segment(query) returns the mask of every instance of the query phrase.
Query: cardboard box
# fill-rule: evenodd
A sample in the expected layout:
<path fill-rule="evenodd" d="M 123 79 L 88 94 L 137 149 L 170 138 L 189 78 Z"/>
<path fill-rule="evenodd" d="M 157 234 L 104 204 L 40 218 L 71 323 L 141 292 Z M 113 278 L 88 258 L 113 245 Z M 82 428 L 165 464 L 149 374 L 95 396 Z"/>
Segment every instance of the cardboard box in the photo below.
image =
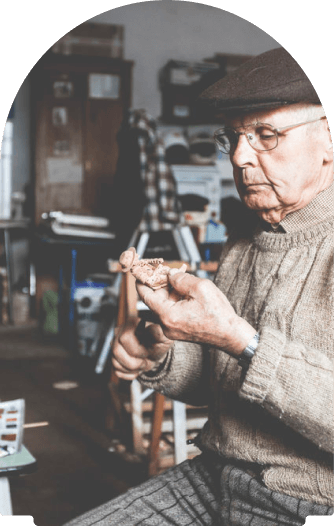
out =
<path fill-rule="evenodd" d="M 76 55 L 101 56 L 113 58 L 123 58 L 124 31 L 124 27 L 120 25 L 116 25 L 89 23 L 83 23 L 75 28 L 63 37 L 51 48 L 53 53 L 67 55 Z"/>

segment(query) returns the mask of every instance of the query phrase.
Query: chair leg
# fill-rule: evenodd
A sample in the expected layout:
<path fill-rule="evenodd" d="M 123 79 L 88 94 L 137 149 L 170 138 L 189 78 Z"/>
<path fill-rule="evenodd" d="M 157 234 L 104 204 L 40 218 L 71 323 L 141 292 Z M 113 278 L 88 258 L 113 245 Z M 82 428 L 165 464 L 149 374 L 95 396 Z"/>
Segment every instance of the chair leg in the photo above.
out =
<path fill-rule="evenodd" d="M 175 464 L 178 464 L 182 462 L 187 459 L 187 447 L 186 443 L 187 435 L 187 429 L 186 406 L 184 403 L 177 401 L 173 401 L 173 412 L 174 434 L 174 450 Z"/>
<path fill-rule="evenodd" d="M 133 448 L 135 454 L 140 455 L 145 454 L 145 449 L 143 443 L 143 420 L 142 407 L 141 388 L 140 384 L 137 380 L 133 380 L 130 385 L 131 411 L 132 428 Z"/>
<path fill-rule="evenodd" d="M 150 445 L 149 452 L 148 457 L 149 455 L 148 472 L 149 476 L 157 474 L 159 463 L 159 446 L 161 434 L 163 417 L 164 417 L 164 405 L 165 397 L 161 393 L 155 392 L 154 395 L 153 410 L 152 425 Z"/>

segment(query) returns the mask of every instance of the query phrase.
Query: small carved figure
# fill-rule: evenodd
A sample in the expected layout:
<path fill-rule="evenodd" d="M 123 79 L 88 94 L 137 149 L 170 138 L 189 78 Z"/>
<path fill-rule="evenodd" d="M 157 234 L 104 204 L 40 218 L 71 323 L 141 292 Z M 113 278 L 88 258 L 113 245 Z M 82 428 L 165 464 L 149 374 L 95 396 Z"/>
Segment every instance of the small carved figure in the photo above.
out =
<path fill-rule="evenodd" d="M 187 268 L 186 264 L 184 264 L 178 269 L 174 269 L 162 264 L 164 262 L 163 258 L 145 259 L 140 259 L 134 247 L 131 247 L 122 253 L 119 259 L 119 263 L 121 264 L 123 273 L 130 271 L 137 280 L 143 284 L 148 286 L 154 290 L 159 289 L 168 285 L 168 277 L 169 271 L 185 272 Z"/>

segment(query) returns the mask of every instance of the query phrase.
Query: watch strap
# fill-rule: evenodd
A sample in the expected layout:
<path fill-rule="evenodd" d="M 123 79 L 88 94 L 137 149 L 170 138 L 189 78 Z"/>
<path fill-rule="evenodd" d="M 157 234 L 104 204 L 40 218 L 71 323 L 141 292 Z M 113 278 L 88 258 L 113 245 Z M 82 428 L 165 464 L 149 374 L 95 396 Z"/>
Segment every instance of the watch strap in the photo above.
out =
<path fill-rule="evenodd" d="M 238 364 L 244 369 L 248 369 L 249 366 L 253 357 L 258 346 L 260 336 L 257 332 L 244 350 L 241 354 L 238 360 Z"/>

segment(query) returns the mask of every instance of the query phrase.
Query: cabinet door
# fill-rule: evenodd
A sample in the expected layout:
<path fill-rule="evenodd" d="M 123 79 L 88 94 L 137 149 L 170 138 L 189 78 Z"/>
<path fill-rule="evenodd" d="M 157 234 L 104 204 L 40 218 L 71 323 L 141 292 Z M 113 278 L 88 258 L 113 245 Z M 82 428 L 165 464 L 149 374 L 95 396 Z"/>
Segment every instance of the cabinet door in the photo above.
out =
<path fill-rule="evenodd" d="M 94 72 L 87 75 L 87 98 L 85 102 L 84 157 L 84 175 L 83 202 L 86 207 L 96 213 L 101 209 L 106 192 L 111 190 L 118 157 L 117 133 L 122 122 L 124 110 L 127 106 L 123 98 L 123 79 L 121 73 L 100 73 Z"/>
<path fill-rule="evenodd" d="M 44 63 L 44 67 L 36 69 L 32 85 L 33 97 L 35 101 L 33 112 L 35 123 L 36 138 L 35 149 L 35 195 L 36 199 L 35 214 L 36 223 L 40 223 L 41 213 L 53 210 L 59 210 L 70 213 L 85 213 L 97 215 L 103 215 L 110 194 L 118 156 L 117 134 L 126 110 L 130 103 L 130 83 L 132 62 L 117 60 L 90 60 L 68 57 L 68 62 L 63 58 L 59 64 Z"/>
<path fill-rule="evenodd" d="M 63 74 L 56 72 L 46 72 L 38 76 L 38 81 L 41 85 L 36 87 L 39 93 L 35 107 L 36 128 L 35 147 L 35 196 L 36 200 L 35 213 L 35 219 L 38 224 L 42 213 L 52 210 L 61 210 L 67 212 L 80 212 L 83 208 L 82 189 L 84 176 L 83 165 L 83 145 L 84 101 L 82 91 L 82 75 L 68 74 Z"/>

